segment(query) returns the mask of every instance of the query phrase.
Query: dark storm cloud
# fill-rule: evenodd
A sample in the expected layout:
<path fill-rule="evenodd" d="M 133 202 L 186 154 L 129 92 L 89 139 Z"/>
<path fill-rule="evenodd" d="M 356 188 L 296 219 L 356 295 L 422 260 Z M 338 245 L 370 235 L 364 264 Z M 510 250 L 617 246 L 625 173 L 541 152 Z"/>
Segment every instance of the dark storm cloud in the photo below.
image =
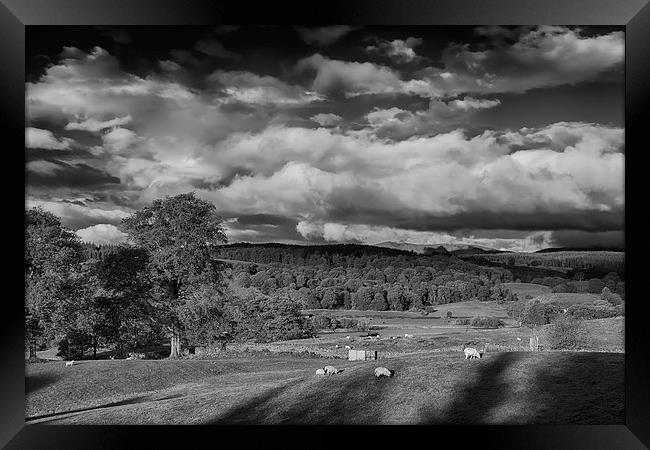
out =
<path fill-rule="evenodd" d="M 499 213 L 478 211 L 441 217 L 405 210 L 401 210 L 394 214 L 388 214 L 383 210 L 343 206 L 329 211 L 328 216 L 333 222 L 378 225 L 417 231 L 447 231 L 462 230 L 468 228 L 487 230 L 509 230 L 515 234 L 519 231 L 528 232 L 532 230 L 552 230 L 571 229 L 584 231 L 621 230 L 624 226 L 624 212 L 620 210 L 608 212 L 594 211 L 583 212 L 575 211 L 564 213 L 515 213 L 505 212 Z M 486 230 L 483 237 L 494 237 Z"/>
<path fill-rule="evenodd" d="M 244 225 L 263 225 L 282 226 L 286 226 L 294 228 L 297 223 L 295 219 L 290 218 L 276 215 L 264 214 L 254 214 L 250 215 L 242 215 L 237 218 L 239 224 Z"/>
<path fill-rule="evenodd" d="M 52 187 L 70 187 L 74 188 L 95 187 L 105 186 L 107 188 L 120 182 L 119 178 L 110 175 L 104 171 L 92 167 L 82 163 L 72 164 L 60 161 L 34 160 L 27 163 L 27 181 L 29 185 L 35 188 Z"/>

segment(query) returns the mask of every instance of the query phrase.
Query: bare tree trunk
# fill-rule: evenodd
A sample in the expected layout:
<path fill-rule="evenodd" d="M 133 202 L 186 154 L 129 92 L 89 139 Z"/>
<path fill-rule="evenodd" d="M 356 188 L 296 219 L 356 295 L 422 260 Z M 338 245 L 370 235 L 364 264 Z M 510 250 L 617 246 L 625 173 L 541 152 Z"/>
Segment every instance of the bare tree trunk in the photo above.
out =
<path fill-rule="evenodd" d="M 93 359 L 97 359 L 97 340 L 96 336 L 93 336 Z"/>
<path fill-rule="evenodd" d="M 30 344 L 29 347 L 29 358 L 30 360 L 34 360 L 37 359 L 37 355 L 36 353 L 37 349 L 36 345 Z"/>
<path fill-rule="evenodd" d="M 178 358 L 181 356 L 181 352 L 180 333 L 178 329 L 174 328 L 172 332 L 171 341 L 171 352 L 169 357 L 172 358 Z"/>

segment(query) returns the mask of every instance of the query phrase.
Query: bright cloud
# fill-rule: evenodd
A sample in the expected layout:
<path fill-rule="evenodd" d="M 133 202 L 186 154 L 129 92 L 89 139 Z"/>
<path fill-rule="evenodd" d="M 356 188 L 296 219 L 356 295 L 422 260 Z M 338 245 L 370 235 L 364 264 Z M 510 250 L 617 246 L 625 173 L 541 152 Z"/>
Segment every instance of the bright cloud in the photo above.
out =
<path fill-rule="evenodd" d="M 38 148 L 56 150 L 65 150 L 70 148 L 73 141 L 68 138 L 57 138 L 51 131 L 32 127 L 27 127 L 25 130 L 25 140 L 27 148 Z"/>
<path fill-rule="evenodd" d="M 63 128 L 67 130 L 80 130 L 92 132 L 98 132 L 107 128 L 117 127 L 128 124 L 132 121 L 132 117 L 129 115 L 123 117 L 119 117 L 106 121 L 100 121 L 94 118 L 90 118 L 81 122 L 70 122 Z"/>
<path fill-rule="evenodd" d="M 374 45 L 367 46 L 366 51 L 371 54 L 375 53 L 383 55 L 399 63 L 407 63 L 415 61 L 421 58 L 414 51 L 415 47 L 422 44 L 423 40 L 419 38 L 410 37 L 405 40 L 395 40 L 391 41 L 381 40 Z"/>
<path fill-rule="evenodd" d="M 82 241 L 92 243 L 97 245 L 108 244 L 117 244 L 126 242 L 128 236 L 119 230 L 116 226 L 109 224 L 99 224 L 77 230 L 76 234 L 80 237 Z"/>

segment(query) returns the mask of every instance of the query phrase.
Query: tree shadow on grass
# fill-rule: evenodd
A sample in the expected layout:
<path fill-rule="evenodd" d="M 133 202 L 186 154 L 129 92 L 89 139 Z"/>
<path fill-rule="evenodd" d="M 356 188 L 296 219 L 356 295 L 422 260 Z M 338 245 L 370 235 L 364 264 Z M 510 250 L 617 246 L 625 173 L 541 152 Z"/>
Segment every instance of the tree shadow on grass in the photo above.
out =
<path fill-rule="evenodd" d="M 625 420 L 625 399 L 624 354 L 613 353 L 569 352 L 555 352 L 550 354 L 548 363 L 535 369 L 534 383 L 530 383 L 526 398 L 530 406 L 529 423 L 542 424 L 623 424 Z"/>
<path fill-rule="evenodd" d="M 296 382 L 291 382 L 283 386 L 271 389 L 241 405 L 235 407 L 208 423 L 215 424 L 375 424 L 380 422 L 380 405 L 390 387 L 392 379 L 384 379 L 376 380 L 373 374 L 374 366 L 364 366 L 352 368 L 347 368 L 345 372 L 329 377 L 316 376 Z M 394 365 L 398 373 L 400 367 Z"/>
<path fill-rule="evenodd" d="M 446 408 L 441 411 L 437 410 L 434 405 L 428 405 L 420 411 L 419 423 L 430 424 L 484 424 L 491 411 L 499 407 L 505 400 L 510 387 L 506 379 L 505 374 L 512 364 L 523 356 L 518 353 L 500 353 L 485 360 L 468 360 L 467 364 L 481 364 L 476 381 L 466 384 L 461 393 L 454 398 Z"/>
<path fill-rule="evenodd" d="M 130 398 L 101 405 L 84 408 L 74 409 L 52 413 L 35 416 L 26 417 L 26 421 L 32 421 L 46 419 L 56 419 L 56 418 L 73 414 L 98 410 L 115 407 L 147 402 L 168 400 L 181 397 L 181 394 L 174 394 L 160 398 L 153 398 L 149 395 L 134 396 Z"/>
<path fill-rule="evenodd" d="M 608 424 L 624 422 L 624 355 L 603 353 L 557 352 L 549 353 L 503 352 L 482 361 L 467 361 L 481 364 L 476 378 L 466 384 L 446 408 L 438 412 L 433 405 L 423 408 L 420 413 L 420 422 L 430 424 L 491 424 L 497 421 L 507 424 Z M 530 365 L 529 376 L 521 380 L 511 372 L 515 366 Z M 513 397 L 513 383 L 517 383 L 520 393 Z M 498 409 L 506 416 L 496 419 L 494 413 Z"/>
<path fill-rule="evenodd" d="M 37 391 L 49 385 L 54 383 L 60 379 L 60 375 L 50 374 L 38 374 L 36 375 L 29 375 L 25 376 L 25 393 L 32 393 Z"/>

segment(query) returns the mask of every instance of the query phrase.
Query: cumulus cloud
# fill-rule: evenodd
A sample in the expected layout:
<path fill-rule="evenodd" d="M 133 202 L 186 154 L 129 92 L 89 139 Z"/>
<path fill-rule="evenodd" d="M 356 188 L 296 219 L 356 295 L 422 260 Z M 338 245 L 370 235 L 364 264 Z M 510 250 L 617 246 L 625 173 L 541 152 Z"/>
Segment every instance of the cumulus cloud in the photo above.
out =
<path fill-rule="evenodd" d="M 333 60 L 320 54 L 316 54 L 298 61 L 297 70 L 312 69 L 316 71 L 313 88 L 322 93 L 341 92 L 350 97 L 363 94 L 407 94 L 433 98 L 438 98 L 468 94 L 489 94 L 511 92 L 521 93 L 531 89 L 577 83 L 592 79 L 603 72 L 622 68 L 624 53 L 624 32 L 618 31 L 596 36 L 583 37 L 579 28 L 541 26 L 523 29 L 516 42 L 509 44 L 499 41 L 486 50 L 473 51 L 468 44 L 452 44 L 442 52 L 443 67 L 426 67 L 416 72 L 411 79 L 404 80 L 399 72 L 388 67 L 366 62 L 353 62 Z M 371 52 L 379 52 L 403 62 L 412 61 L 416 56 L 412 48 L 420 42 L 414 38 L 410 40 L 383 42 L 367 48 Z M 499 30 L 493 27 L 481 31 L 482 35 L 499 36 Z M 504 28 L 501 36 L 512 32 Z"/>
<path fill-rule="evenodd" d="M 558 123 L 547 127 L 506 132 L 488 131 L 470 138 L 458 130 L 433 136 L 393 142 L 362 135 L 345 135 L 323 128 L 316 129 L 272 127 L 257 135 L 243 134 L 226 141 L 211 164 L 225 171 L 229 166 L 248 169 L 248 175 L 234 178 L 229 185 L 203 194 L 221 208 L 249 213 L 281 214 L 318 221 L 337 216 L 340 220 L 353 221 L 397 217 L 435 226 L 437 219 L 470 216 L 480 223 L 482 214 L 494 214 L 496 220 L 488 226 L 497 227 L 499 218 L 518 229 L 517 220 L 529 226 L 546 214 L 553 228 L 584 227 L 585 215 L 603 215 L 605 223 L 621 213 L 624 203 L 623 177 L 624 169 L 622 129 L 583 123 Z M 445 226 L 457 228 L 461 220 L 454 225 L 453 221 L 443 221 Z"/>
<path fill-rule="evenodd" d="M 326 94 L 342 92 L 349 97 L 364 94 L 375 94 L 398 93 L 405 91 L 404 85 L 398 73 L 387 67 L 367 62 L 353 62 L 334 60 L 317 53 L 297 61 L 296 70 L 301 71 L 310 69 L 315 71 L 316 75 L 312 83 L 312 88 L 318 92 Z"/>
<path fill-rule="evenodd" d="M 67 123 L 64 129 L 69 130 L 79 130 L 93 132 L 98 132 L 107 128 L 117 127 L 128 124 L 132 121 L 132 117 L 129 115 L 122 117 L 117 117 L 113 119 L 105 121 L 100 121 L 94 118 L 89 118 L 81 122 L 71 122 Z"/>
<path fill-rule="evenodd" d="M 430 67 L 422 70 L 418 77 L 428 82 L 431 96 L 455 95 L 462 93 L 485 93 L 524 92 L 531 89 L 577 83 L 592 79 L 601 72 L 621 68 L 624 58 L 624 32 L 615 31 L 608 34 L 588 37 L 582 35 L 580 29 L 554 26 L 541 26 L 525 30 L 513 44 L 503 44 L 484 50 L 472 51 L 467 44 L 452 44 L 441 54 L 444 68 Z M 513 32 L 509 30 L 491 27 L 480 30 L 480 34 L 493 36 L 498 35 L 505 36 Z"/>
<path fill-rule="evenodd" d="M 229 98 L 245 103 L 264 105 L 296 105 L 305 104 L 323 99 L 317 93 L 307 90 L 300 86 L 289 85 L 272 76 L 260 76 L 246 71 L 229 71 L 217 70 L 209 77 L 210 81 L 216 83 Z"/>
<path fill-rule="evenodd" d="M 584 122 L 560 122 L 541 127 L 463 132 L 476 112 L 497 107 L 501 101 L 491 93 L 513 92 L 581 81 L 620 65 L 622 32 L 586 37 L 578 29 L 531 27 L 524 29 L 491 28 L 475 31 L 492 42 L 482 47 L 456 46 L 445 50 L 441 67 L 401 73 L 397 68 L 368 62 L 337 60 L 317 53 L 302 59 L 282 76 L 261 75 L 244 70 L 215 70 L 207 65 L 189 77 L 181 62 L 161 61 L 159 70 L 145 75 L 126 72 L 115 57 L 97 46 L 88 53 L 69 46 L 38 80 L 26 84 L 30 127 L 26 128 L 26 146 L 47 150 L 30 150 L 27 168 L 30 182 L 51 188 L 82 188 L 88 193 L 100 183 L 129 198 L 119 206 L 109 201 L 72 203 L 53 198 L 54 191 L 38 201 L 64 219 L 65 225 L 84 230 L 96 225 L 115 225 L 136 205 L 164 196 L 193 190 L 233 217 L 281 217 L 288 221 L 281 224 L 232 222 L 228 226 L 234 239 L 259 240 L 271 237 L 357 240 L 446 239 L 445 233 L 470 226 L 489 229 L 608 230 L 621 228 L 624 205 L 623 175 L 624 171 L 623 129 Z M 546 245 L 552 237 L 532 235 L 498 238 L 472 235 L 462 239 L 487 239 L 498 248 L 526 248 L 528 236 Z M 419 42 L 406 40 L 378 51 L 393 61 L 418 59 L 413 49 Z M 75 141 L 59 136 L 63 124 L 67 130 L 88 131 Z"/>
<path fill-rule="evenodd" d="M 324 127 L 332 127 L 339 124 L 344 120 L 341 116 L 331 113 L 321 113 L 310 117 L 310 121 L 311 120 L 315 122 Z"/>
<path fill-rule="evenodd" d="M 117 228 L 116 226 L 109 224 L 99 224 L 77 230 L 76 234 L 80 237 L 82 241 L 92 243 L 97 245 L 110 244 L 118 244 L 126 242 L 128 236 Z"/>
<path fill-rule="evenodd" d="M 354 29 L 350 26 L 344 25 L 335 25 L 331 26 L 310 28 L 306 27 L 294 27 L 303 41 L 308 44 L 313 44 L 324 47 L 329 46 Z"/>
<path fill-rule="evenodd" d="M 366 121 L 370 125 L 370 129 L 360 130 L 361 134 L 370 132 L 379 137 L 385 137 L 395 139 L 403 139 L 418 135 L 425 135 L 448 131 L 456 127 L 466 125 L 475 112 L 484 109 L 492 108 L 500 105 L 500 101 L 496 99 L 477 99 L 470 97 L 466 97 L 446 102 L 439 100 L 431 99 L 428 109 L 413 112 L 394 107 L 383 109 L 376 107 L 365 116 Z"/>
<path fill-rule="evenodd" d="M 405 40 L 399 40 L 399 39 L 391 41 L 384 40 L 380 40 L 375 44 L 366 47 L 366 51 L 371 54 L 379 54 L 387 57 L 398 63 L 409 63 L 421 59 L 421 57 L 416 54 L 414 50 L 415 47 L 422 44 L 423 40 L 419 38 L 410 37 Z"/>
<path fill-rule="evenodd" d="M 66 150 L 70 148 L 73 140 L 64 137 L 60 138 L 56 137 L 51 131 L 32 127 L 27 127 L 25 130 L 25 140 L 27 148 L 36 148 L 56 150 Z"/>
<path fill-rule="evenodd" d="M 77 229 L 102 223 L 117 224 L 124 218 L 128 216 L 130 212 L 120 209 L 102 209 L 90 206 L 83 203 L 73 203 L 61 200 L 44 200 L 29 198 L 26 203 L 27 208 L 40 207 L 60 217 L 63 225 L 73 229 Z"/>

